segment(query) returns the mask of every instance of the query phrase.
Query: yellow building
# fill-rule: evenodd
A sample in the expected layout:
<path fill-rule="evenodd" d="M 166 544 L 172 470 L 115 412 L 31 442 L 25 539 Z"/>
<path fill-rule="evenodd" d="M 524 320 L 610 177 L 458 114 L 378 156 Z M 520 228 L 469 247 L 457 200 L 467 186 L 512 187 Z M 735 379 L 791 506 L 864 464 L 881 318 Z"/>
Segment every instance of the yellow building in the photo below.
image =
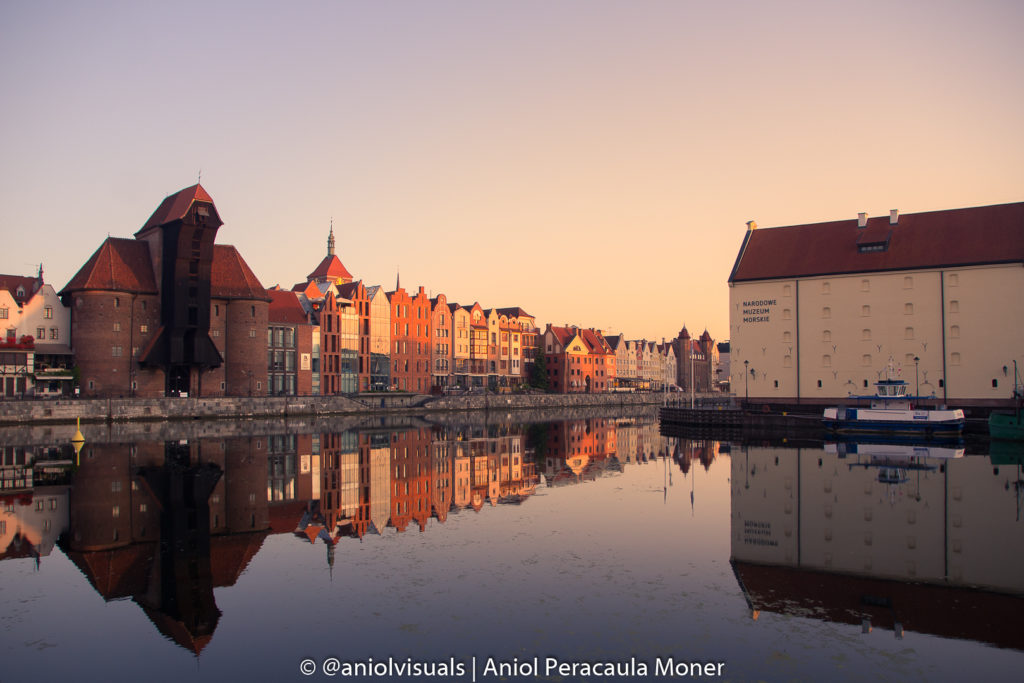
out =
<path fill-rule="evenodd" d="M 891 365 L 898 377 L 907 381 L 913 393 L 961 406 L 993 406 L 1008 403 L 1013 387 L 1013 361 L 1024 366 L 1024 202 L 904 215 L 892 210 L 889 215 L 870 219 L 864 213 L 850 220 L 762 229 L 750 222 L 730 278 L 731 383 L 733 392 L 757 402 L 825 403 L 854 394 L 868 394 Z"/>

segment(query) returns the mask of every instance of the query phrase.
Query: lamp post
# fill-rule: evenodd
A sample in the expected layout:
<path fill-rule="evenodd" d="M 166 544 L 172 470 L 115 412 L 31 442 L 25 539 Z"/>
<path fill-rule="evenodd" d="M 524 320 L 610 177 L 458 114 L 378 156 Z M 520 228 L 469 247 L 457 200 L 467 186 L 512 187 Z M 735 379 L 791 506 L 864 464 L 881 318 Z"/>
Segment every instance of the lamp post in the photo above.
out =
<path fill-rule="evenodd" d="M 915 397 L 919 395 L 919 376 L 918 372 L 919 364 L 919 357 L 915 355 L 914 359 L 915 366 Z"/>
<path fill-rule="evenodd" d="M 745 383 L 745 403 L 749 401 L 748 370 L 749 364 L 749 360 L 744 360 L 745 372 L 744 371 Z"/>

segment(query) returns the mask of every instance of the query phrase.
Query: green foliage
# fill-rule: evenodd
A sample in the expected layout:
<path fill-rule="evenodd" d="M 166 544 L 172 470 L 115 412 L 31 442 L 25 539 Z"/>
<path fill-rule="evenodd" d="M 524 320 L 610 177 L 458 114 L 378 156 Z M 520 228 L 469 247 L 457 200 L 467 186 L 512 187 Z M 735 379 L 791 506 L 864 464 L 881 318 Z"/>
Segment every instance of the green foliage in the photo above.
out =
<path fill-rule="evenodd" d="M 541 351 L 536 357 L 530 373 L 529 382 L 530 386 L 546 391 L 550 390 L 550 386 L 547 373 L 546 362 L 546 355 Z"/>

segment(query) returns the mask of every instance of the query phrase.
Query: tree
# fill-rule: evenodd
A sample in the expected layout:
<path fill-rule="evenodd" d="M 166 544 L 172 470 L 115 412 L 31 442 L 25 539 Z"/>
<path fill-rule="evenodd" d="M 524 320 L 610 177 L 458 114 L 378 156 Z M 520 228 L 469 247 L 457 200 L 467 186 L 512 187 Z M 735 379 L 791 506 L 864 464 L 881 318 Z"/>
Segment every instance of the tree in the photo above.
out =
<path fill-rule="evenodd" d="M 542 352 L 538 353 L 532 366 L 529 381 L 530 386 L 547 391 L 550 389 L 546 366 L 546 355 Z"/>

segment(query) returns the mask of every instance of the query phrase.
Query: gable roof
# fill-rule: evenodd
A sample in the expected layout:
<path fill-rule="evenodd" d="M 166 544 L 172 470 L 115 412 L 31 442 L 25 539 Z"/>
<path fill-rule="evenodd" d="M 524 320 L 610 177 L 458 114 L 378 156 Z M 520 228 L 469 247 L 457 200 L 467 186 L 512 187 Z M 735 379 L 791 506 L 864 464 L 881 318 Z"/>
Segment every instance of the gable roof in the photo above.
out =
<path fill-rule="evenodd" d="M 1024 202 L 901 215 L 893 226 L 888 215 L 867 219 L 864 229 L 859 227 L 857 219 L 763 229 L 747 230 L 729 282 L 975 265 L 1024 262 Z"/>
<path fill-rule="evenodd" d="M 231 245 L 215 244 L 211 270 L 211 297 L 226 299 L 243 299 L 270 300 L 269 294 L 263 287 L 235 247 Z"/>
<path fill-rule="evenodd" d="M 269 290 L 270 302 L 267 320 L 272 323 L 297 324 L 308 324 L 308 318 L 297 293 L 291 291 L 275 290 Z"/>
<path fill-rule="evenodd" d="M 108 237 L 60 292 L 62 296 L 73 291 L 96 290 L 151 294 L 158 293 L 148 245 L 145 241 L 132 239 Z"/>
<path fill-rule="evenodd" d="M 166 197 L 140 230 L 135 234 L 137 235 L 151 228 L 167 224 L 175 220 L 179 220 L 184 218 L 195 201 L 209 202 L 213 206 L 213 200 L 200 184 L 196 184 Z M 217 222 L 220 223 L 219 214 L 214 206 L 214 212 L 217 216 Z"/>
<path fill-rule="evenodd" d="M 324 258 L 316 268 L 307 276 L 307 280 L 312 280 L 322 278 L 338 281 L 348 282 L 352 280 L 353 276 L 345 267 L 336 255 L 330 254 Z"/>
<path fill-rule="evenodd" d="M 497 308 L 497 313 L 511 317 L 526 317 L 531 318 L 535 317 L 528 313 L 520 307 L 510 307 L 506 308 Z"/>
<path fill-rule="evenodd" d="M 34 277 L 30 277 L 0 274 L 0 290 L 8 290 L 19 306 L 24 305 L 42 285 L 41 279 Z M 22 287 L 22 295 L 18 294 L 18 287 Z"/>

